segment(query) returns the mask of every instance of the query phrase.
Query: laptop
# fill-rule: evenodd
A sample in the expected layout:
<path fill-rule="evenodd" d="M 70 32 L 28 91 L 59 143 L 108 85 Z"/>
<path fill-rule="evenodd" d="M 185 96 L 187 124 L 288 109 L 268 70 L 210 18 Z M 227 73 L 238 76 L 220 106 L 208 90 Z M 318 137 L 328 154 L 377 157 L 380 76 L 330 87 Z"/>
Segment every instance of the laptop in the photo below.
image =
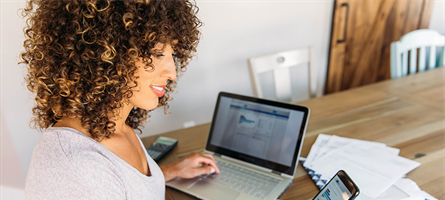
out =
<path fill-rule="evenodd" d="M 198 198 L 212 200 L 230 200 L 234 199 L 253 200 L 268 200 L 277 199 L 291 183 L 294 177 L 304 138 L 310 112 L 309 108 L 307 107 L 223 92 L 219 92 L 205 151 L 214 155 L 221 173 L 203 175 L 190 179 L 177 178 L 165 183 L 170 187 L 182 191 Z"/>

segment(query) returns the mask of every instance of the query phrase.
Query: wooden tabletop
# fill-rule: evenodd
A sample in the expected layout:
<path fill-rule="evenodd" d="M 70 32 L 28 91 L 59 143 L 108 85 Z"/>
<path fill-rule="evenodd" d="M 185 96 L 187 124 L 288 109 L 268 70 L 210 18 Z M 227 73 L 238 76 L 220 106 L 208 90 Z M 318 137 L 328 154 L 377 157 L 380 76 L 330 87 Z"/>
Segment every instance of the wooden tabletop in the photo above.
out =
<path fill-rule="evenodd" d="M 358 88 L 321 97 L 298 103 L 309 107 L 311 111 L 308 127 L 301 153 L 302 158 L 307 156 L 319 133 L 372 141 L 381 142 L 393 147 L 400 149 L 400 156 L 420 162 L 420 166 L 407 174 L 407 178 L 414 180 L 422 190 L 439 199 L 445 199 L 445 79 L 445 68 L 443 67 L 402 78 L 385 81 Z M 190 128 L 165 133 L 161 135 L 175 138 L 179 140 L 178 146 L 158 164 L 162 166 L 170 163 L 182 156 L 193 151 L 199 151 L 204 149 L 210 124 L 204 124 Z M 299 163 L 294 181 L 279 199 L 312 199 L 319 190 L 303 168 Z M 171 188 L 167 188 L 167 198 L 180 199 L 195 199 Z M 141 139 L 146 147 L 160 135 L 150 136 Z"/>

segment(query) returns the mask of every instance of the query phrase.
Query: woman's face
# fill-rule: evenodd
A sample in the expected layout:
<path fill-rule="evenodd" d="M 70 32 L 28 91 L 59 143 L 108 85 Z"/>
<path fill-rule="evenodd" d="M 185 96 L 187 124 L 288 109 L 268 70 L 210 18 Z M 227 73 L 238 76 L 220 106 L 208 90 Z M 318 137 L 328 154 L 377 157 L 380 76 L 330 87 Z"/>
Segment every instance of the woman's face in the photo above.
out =
<path fill-rule="evenodd" d="M 165 93 L 165 88 L 168 80 L 172 80 L 176 79 L 176 72 L 175 63 L 173 57 L 174 51 L 170 44 L 165 44 L 157 43 L 153 49 L 155 53 L 152 56 L 152 65 L 154 66 L 154 70 L 150 67 L 145 67 L 144 63 L 141 58 L 135 63 L 138 68 L 135 74 L 136 77 L 140 77 L 137 80 L 138 86 L 133 89 L 133 96 L 129 99 L 129 103 L 133 106 L 147 110 L 152 110 L 158 105 L 159 97 L 162 97 Z"/>

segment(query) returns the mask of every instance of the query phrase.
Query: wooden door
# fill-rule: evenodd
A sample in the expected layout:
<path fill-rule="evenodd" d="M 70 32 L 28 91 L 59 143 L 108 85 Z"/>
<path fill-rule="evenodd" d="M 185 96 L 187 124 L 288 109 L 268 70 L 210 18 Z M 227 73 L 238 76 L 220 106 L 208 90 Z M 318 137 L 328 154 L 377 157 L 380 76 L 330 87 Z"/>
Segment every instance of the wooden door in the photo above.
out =
<path fill-rule="evenodd" d="M 390 45 L 392 41 L 397 41 L 405 34 L 414 30 L 428 28 L 433 2 L 432 0 L 336 0 L 334 4 L 334 12 L 332 26 L 328 70 L 325 94 L 336 92 L 379 81 L 389 79 L 390 77 Z"/>

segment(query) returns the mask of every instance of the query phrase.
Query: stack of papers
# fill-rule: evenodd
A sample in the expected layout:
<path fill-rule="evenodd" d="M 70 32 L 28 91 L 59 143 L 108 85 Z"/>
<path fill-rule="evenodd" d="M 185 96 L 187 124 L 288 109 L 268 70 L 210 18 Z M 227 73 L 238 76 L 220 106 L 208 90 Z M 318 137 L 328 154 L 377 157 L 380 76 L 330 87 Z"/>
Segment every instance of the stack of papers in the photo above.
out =
<path fill-rule="evenodd" d="M 406 174 L 420 165 L 420 163 L 398 156 L 399 149 L 386 146 L 384 143 L 373 142 L 327 135 L 320 134 L 312 147 L 308 157 L 300 160 L 305 168 L 316 184 L 320 189 L 340 170 L 345 170 L 357 185 L 360 189 L 361 193 L 357 199 L 361 200 L 370 199 L 383 199 L 387 200 L 396 199 L 422 199 L 435 200 L 437 199 L 420 189 L 415 182 L 409 179 L 403 178 Z"/>

